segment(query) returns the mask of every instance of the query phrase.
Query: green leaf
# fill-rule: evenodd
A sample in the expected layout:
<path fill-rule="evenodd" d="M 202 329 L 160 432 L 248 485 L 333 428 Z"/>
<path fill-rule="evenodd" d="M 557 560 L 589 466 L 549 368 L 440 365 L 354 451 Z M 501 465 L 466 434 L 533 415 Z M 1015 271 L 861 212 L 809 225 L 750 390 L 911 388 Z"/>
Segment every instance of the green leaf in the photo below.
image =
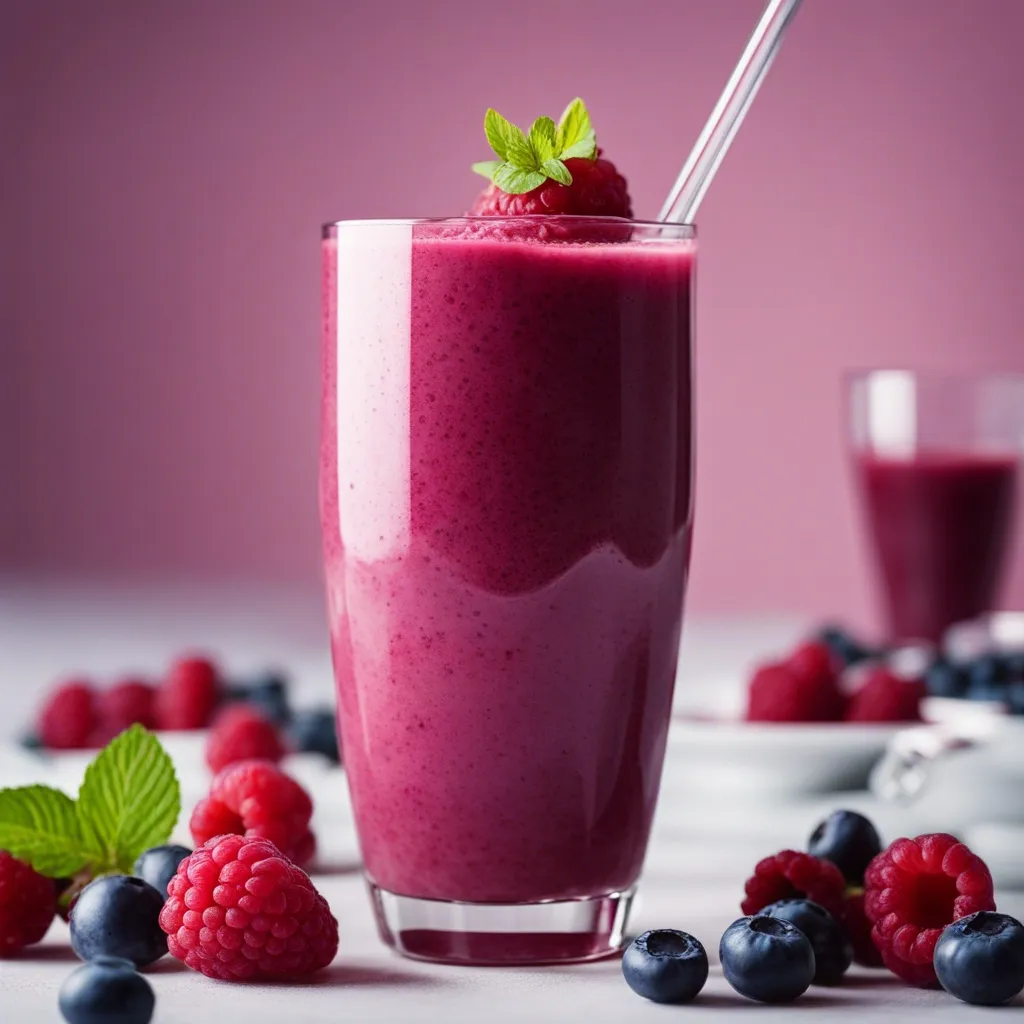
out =
<path fill-rule="evenodd" d="M 532 191 L 546 180 L 546 175 L 539 171 L 522 169 L 514 166 L 510 163 L 505 163 L 494 173 L 494 184 L 508 194 L 520 194 Z"/>
<path fill-rule="evenodd" d="M 576 97 L 567 107 L 561 117 L 556 130 L 556 155 L 563 160 L 571 158 L 581 158 L 592 159 L 596 158 L 596 138 L 588 112 L 582 99 Z"/>
<path fill-rule="evenodd" d="M 104 865 L 112 869 L 130 872 L 136 858 L 146 849 L 165 842 L 176 824 L 181 809 L 180 790 L 172 762 L 154 735 L 139 725 L 134 725 L 115 738 L 88 767 L 79 793 L 77 810 L 80 827 L 88 845 L 102 852 Z"/>
<path fill-rule="evenodd" d="M 75 802 L 61 791 L 45 786 L 35 786 L 0 790 L 0 848 L 29 863 L 37 871 L 50 877 L 68 877 L 80 870 L 91 858 L 77 820 Z"/>
<path fill-rule="evenodd" d="M 572 184 L 572 175 L 564 163 L 558 159 L 549 159 L 544 162 L 541 168 L 542 172 L 549 178 L 554 180 L 559 183 L 567 186 Z"/>
<path fill-rule="evenodd" d="M 484 126 L 485 133 L 488 141 L 497 156 L 503 161 L 511 159 L 510 152 L 513 147 L 526 146 L 522 131 L 492 108 L 488 108 L 485 115 Z"/>
<path fill-rule="evenodd" d="M 556 155 L 556 130 L 554 122 L 550 117 L 542 116 L 535 120 L 529 131 L 528 140 L 537 167 L 541 167 L 547 161 L 553 159 Z"/>
<path fill-rule="evenodd" d="M 502 166 L 503 161 L 499 160 L 477 162 L 471 165 L 471 169 L 476 173 L 484 176 L 490 181 L 493 177 L 498 168 Z"/>

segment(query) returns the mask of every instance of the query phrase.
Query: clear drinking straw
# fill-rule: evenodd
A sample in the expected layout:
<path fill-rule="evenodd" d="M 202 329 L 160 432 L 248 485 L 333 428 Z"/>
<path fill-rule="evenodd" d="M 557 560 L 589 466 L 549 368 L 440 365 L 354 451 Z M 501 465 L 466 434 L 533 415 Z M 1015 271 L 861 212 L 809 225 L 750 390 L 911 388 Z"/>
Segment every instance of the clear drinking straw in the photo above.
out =
<path fill-rule="evenodd" d="M 659 215 L 658 220 L 677 223 L 691 223 L 709 185 L 743 120 L 779 48 L 784 33 L 802 0 L 770 0 L 766 9 L 726 87 L 680 173 Z"/>

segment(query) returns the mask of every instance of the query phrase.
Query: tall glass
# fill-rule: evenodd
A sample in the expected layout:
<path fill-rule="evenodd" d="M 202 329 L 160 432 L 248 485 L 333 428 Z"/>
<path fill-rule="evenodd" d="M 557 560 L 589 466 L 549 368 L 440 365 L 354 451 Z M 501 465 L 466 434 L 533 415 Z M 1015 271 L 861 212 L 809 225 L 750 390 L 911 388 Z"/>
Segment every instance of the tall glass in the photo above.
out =
<path fill-rule="evenodd" d="M 692 294 L 695 245 L 693 228 L 607 219 L 543 218 L 333 223 L 324 228 L 321 507 L 329 618 L 347 775 L 367 877 L 383 941 L 412 957 L 463 963 L 527 963 L 592 959 L 617 950 L 646 850 L 667 736 L 689 559 L 692 516 Z"/>
<path fill-rule="evenodd" d="M 851 376 L 849 383 L 851 448 L 891 639 L 939 641 L 949 625 L 975 617 L 993 608 L 1008 550 L 1024 439 L 1024 377 L 1011 375 L 944 375 L 895 370 L 876 370 Z"/>

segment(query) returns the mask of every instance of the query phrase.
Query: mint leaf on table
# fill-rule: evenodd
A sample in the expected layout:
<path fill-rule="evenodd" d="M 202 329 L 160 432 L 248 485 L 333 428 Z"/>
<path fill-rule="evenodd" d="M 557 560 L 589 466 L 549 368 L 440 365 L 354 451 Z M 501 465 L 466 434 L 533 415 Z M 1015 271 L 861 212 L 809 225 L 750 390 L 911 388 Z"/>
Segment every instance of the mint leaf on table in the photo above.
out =
<path fill-rule="evenodd" d="M 0 790 L 0 848 L 28 863 L 39 873 L 56 878 L 72 876 L 92 859 L 78 823 L 75 802 L 61 791 L 41 785 L 24 787 Z"/>
<path fill-rule="evenodd" d="M 597 159 L 596 137 L 585 104 L 577 97 L 566 108 L 557 126 L 551 118 L 542 115 L 534 121 L 527 135 L 492 108 L 487 109 L 484 124 L 486 138 L 499 160 L 484 161 L 472 164 L 473 171 L 487 177 L 499 188 L 509 194 L 521 194 L 531 191 L 549 179 L 566 186 L 572 185 L 572 175 L 564 161 L 572 158 Z"/>
<path fill-rule="evenodd" d="M 101 863 L 110 869 L 130 872 L 137 857 L 149 847 L 163 843 L 173 830 L 180 812 L 180 789 L 172 761 L 154 735 L 139 725 L 134 725 L 115 738 L 87 768 L 76 806 L 79 825 L 88 846 L 98 851 Z"/>

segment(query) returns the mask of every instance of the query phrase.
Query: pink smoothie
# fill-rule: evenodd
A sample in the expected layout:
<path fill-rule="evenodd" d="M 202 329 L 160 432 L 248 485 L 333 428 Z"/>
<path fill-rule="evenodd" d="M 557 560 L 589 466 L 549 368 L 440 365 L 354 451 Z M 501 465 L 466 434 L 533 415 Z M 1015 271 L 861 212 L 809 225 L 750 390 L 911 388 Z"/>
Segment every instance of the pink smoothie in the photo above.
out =
<path fill-rule="evenodd" d="M 947 452 L 926 452 L 902 459 L 869 454 L 859 456 L 858 469 L 871 533 L 887 599 L 890 627 L 894 638 L 920 638 L 938 641 L 949 624 L 972 618 L 992 608 L 1006 551 L 1015 492 L 1018 460 L 1011 456 Z"/>
<path fill-rule="evenodd" d="M 641 870 L 657 795 L 672 698 L 691 535 L 691 241 L 588 244 L 469 237 L 428 227 L 395 227 L 391 240 L 371 242 L 352 226 L 324 242 L 325 378 L 321 489 L 329 611 L 346 767 L 367 874 L 390 893 L 443 900 L 512 903 L 604 894 L 631 887 Z"/>

